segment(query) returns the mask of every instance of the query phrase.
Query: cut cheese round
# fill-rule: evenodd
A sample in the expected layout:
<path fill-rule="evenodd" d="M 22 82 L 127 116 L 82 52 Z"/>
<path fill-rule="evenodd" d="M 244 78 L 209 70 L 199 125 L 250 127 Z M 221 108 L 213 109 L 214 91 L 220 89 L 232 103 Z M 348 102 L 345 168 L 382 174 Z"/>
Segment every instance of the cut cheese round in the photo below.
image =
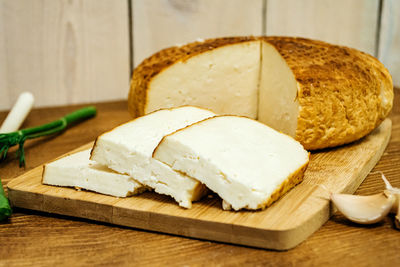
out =
<path fill-rule="evenodd" d="M 261 209 L 267 207 L 302 180 L 309 158 L 309 153 L 303 148 L 301 144 L 285 134 L 280 133 L 265 125 L 254 120 L 243 117 L 233 116 L 220 116 L 207 119 L 191 125 L 164 137 L 154 152 L 153 157 L 165 163 L 175 170 L 184 173 L 202 182 L 210 189 L 218 194 L 225 202 L 224 207 L 231 206 L 234 210 L 244 209 Z"/>
<path fill-rule="evenodd" d="M 381 123 L 391 110 L 393 101 L 393 88 L 391 76 L 385 67 L 377 59 L 358 50 L 317 41 L 300 38 L 280 37 L 234 37 L 213 39 L 165 49 L 145 60 L 134 70 L 128 102 L 130 111 L 133 116 L 140 116 L 161 108 L 191 105 L 210 109 L 220 115 L 227 114 L 246 116 L 260 121 L 295 138 L 307 149 L 319 149 L 341 145 L 354 141 L 366 135 Z"/>

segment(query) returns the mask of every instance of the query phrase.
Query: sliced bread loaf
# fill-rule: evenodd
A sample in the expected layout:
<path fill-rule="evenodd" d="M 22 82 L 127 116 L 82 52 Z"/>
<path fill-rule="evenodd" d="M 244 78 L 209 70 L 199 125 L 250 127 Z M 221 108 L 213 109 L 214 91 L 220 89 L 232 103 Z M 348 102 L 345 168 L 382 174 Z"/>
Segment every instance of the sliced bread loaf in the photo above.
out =
<path fill-rule="evenodd" d="M 127 175 L 120 174 L 108 168 L 93 161 L 89 160 L 90 154 L 90 149 L 84 151 L 78 152 L 44 165 L 42 180 L 42 184 L 80 188 L 100 193 L 118 197 L 125 197 L 139 193 L 147 189 L 143 185 L 137 182 L 131 177 Z"/>
<path fill-rule="evenodd" d="M 218 194 L 225 202 L 224 208 L 231 206 L 234 210 L 244 209 L 262 209 L 270 205 L 286 192 L 302 180 L 309 158 L 309 153 L 303 148 L 301 144 L 285 134 L 280 133 L 261 123 L 247 118 L 235 116 L 218 116 L 201 121 L 164 137 L 154 152 L 153 157 L 171 166 L 174 170 L 182 172 L 202 182 L 210 189 Z"/>
<path fill-rule="evenodd" d="M 98 137 L 92 150 L 92 154 L 91 159 L 112 169 L 118 172 L 130 175 L 137 181 L 154 189 L 157 193 L 164 194 L 171 196 L 183 207 L 190 208 L 192 201 L 198 200 L 206 191 L 206 188 L 198 181 L 173 170 L 167 165 L 157 160 L 152 158 L 152 153 L 160 141 L 164 136 L 198 121 L 214 116 L 213 112 L 204 109 L 188 106 L 176 108 L 156 111 L 145 116 L 141 117 L 117 127 L 110 131 Z"/>

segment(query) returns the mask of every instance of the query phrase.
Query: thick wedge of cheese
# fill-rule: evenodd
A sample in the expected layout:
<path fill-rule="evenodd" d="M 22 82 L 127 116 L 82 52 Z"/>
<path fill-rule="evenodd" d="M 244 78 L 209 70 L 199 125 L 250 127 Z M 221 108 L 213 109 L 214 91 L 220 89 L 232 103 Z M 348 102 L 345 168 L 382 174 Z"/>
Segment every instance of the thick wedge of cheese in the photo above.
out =
<path fill-rule="evenodd" d="M 391 76 L 386 68 L 375 58 L 355 49 L 302 38 L 280 37 L 233 37 L 213 39 L 165 49 L 146 59 L 134 70 L 128 102 L 130 111 L 133 116 L 140 116 L 159 108 L 172 107 L 188 104 L 210 109 L 220 115 L 225 114 L 241 115 L 256 119 L 295 138 L 307 149 L 319 149 L 341 145 L 354 141 L 366 135 L 379 125 L 390 112 L 393 102 L 393 88 Z"/>
<path fill-rule="evenodd" d="M 282 195 L 301 181 L 309 159 L 309 153 L 303 148 L 301 144 L 285 134 L 280 133 L 261 123 L 247 118 L 234 116 L 221 116 L 208 119 L 197 123 L 164 137 L 153 154 L 154 158 L 168 164 L 173 169 L 184 173 L 202 182 L 210 189 L 218 194 L 225 202 L 224 208 L 231 206 L 234 210 L 244 209 L 262 209 L 270 205 Z"/>
<path fill-rule="evenodd" d="M 215 115 L 213 112 L 195 107 L 186 106 L 179 108 L 160 110 L 126 123 L 98 137 L 92 151 L 91 159 L 121 173 L 128 174 L 141 183 L 155 189 L 156 193 L 165 194 L 171 196 L 183 207 L 190 208 L 193 201 L 197 200 L 206 192 L 206 188 L 198 181 L 173 170 L 167 165 L 157 160 L 152 158 L 152 154 L 163 136 L 185 127 L 191 124 Z"/>
<path fill-rule="evenodd" d="M 165 55 L 154 58 L 154 67 L 151 63 L 143 66 L 143 70 L 136 70 L 131 85 L 136 88 L 134 94 L 131 90 L 130 101 L 136 100 L 128 107 L 138 115 L 143 115 L 161 108 L 167 108 L 185 105 L 192 105 L 211 109 L 218 114 L 234 114 L 246 116 L 253 118 L 257 118 L 257 110 L 258 92 L 257 88 L 260 68 L 260 42 L 256 40 L 244 39 L 240 42 L 236 42 L 226 46 L 221 46 L 212 43 L 208 50 L 208 45 L 191 49 L 178 49 L 170 51 Z M 173 63 L 173 67 L 167 67 L 163 60 Z M 173 55 L 176 51 L 180 55 Z"/>
<path fill-rule="evenodd" d="M 146 189 L 143 185 L 137 182 L 131 177 L 127 175 L 120 174 L 104 166 L 90 160 L 90 149 L 84 151 L 78 152 L 44 165 L 42 184 L 80 188 L 100 193 L 118 197 L 125 197 L 142 192 Z"/>

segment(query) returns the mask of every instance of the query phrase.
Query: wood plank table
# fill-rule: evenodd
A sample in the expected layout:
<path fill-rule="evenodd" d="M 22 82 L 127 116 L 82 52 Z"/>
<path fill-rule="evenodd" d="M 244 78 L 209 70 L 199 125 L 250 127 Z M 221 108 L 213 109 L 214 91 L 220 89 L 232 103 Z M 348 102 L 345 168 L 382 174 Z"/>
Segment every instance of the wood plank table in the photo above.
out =
<path fill-rule="evenodd" d="M 388 217 L 381 223 L 369 226 L 360 226 L 347 221 L 344 217 L 337 213 L 322 227 L 304 242 L 292 250 L 279 252 L 187 238 L 112 225 L 88 220 L 15 208 L 10 221 L 0 222 L 0 266 L 48 266 L 61 265 L 76 266 L 109 265 L 113 264 L 130 266 L 135 264 L 146 265 L 241 265 L 245 264 L 260 265 L 338 265 L 363 266 L 368 265 L 395 266 L 400 264 L 400 231 L 394 230 L 393 217 Z M 130 119 L 125 101 L 95 104 L 98 109 L 97 117 L 74 126 L 60 135 L 27 142 L 26 147 L 27 168 L 19 168 L 13 148 L 6 161 L 0 163 L 0 177 L 5 185 L 15 177 L 45 162 L 94 140 L 96 136 L 117 125 Z M 384 186 L 377 172 L 382 171 L 394 186 L 400 187 L 400 91 L 396 89 L 394 108 L 391 115 L 393 124 L 392 137 L 387 149 L 381 159 L 356 192 L 365 195 L 381 192 Z M 36 109 L 32 111 L 23 127 L 28 127 L 51 121 L 84 105 L 74 106 Z M 6 112 L 0 112 L 0 122 L 6 117 Z"/>

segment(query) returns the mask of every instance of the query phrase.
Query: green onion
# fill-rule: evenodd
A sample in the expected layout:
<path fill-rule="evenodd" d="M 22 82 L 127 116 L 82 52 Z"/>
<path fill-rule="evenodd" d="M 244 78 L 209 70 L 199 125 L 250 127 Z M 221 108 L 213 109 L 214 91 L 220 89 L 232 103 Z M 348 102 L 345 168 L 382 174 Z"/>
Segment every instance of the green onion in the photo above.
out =
<path fill-rule="evenodd" d="M 6 198 L 4 190 L 0 178 L 0 221 L 1 221 L 11 216 L 12 211 L 7 198 Z"/>
<path fill-rule="evenodd" d="M 71 124 L 75 122 L 95 116 L 96 112 L 96 108 L 92 106 L 89 106 L 76 111 L 69 114 L 57 120 L 40 126 L 29 128 L 23 129 L 15 132 L 5 133 L 0 134 L 0 161 L 4 160 L 10 147 L 15 145 L 19 145 L 17 152 L 19 159 L 20 168 L 25 165 L 24 142 L 28 139 L 36 138 L 61 132 L 65 129 Z"/>

